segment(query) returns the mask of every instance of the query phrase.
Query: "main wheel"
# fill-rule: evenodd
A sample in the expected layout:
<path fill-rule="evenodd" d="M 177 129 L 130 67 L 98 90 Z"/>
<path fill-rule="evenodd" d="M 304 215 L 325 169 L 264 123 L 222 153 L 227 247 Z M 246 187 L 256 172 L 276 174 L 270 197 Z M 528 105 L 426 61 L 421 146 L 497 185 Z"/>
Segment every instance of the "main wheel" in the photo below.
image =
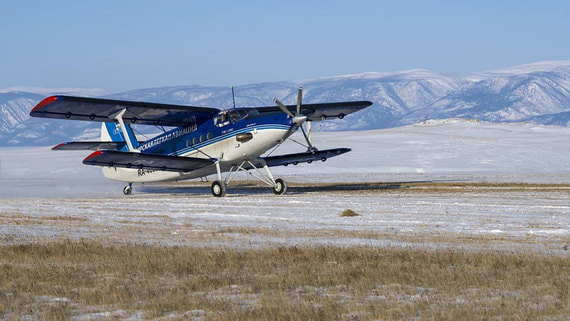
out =
<path fill-rule="evenodd" d="M 287 189 L 287 186 L 285 181 L 279 178 L 275 180 L 276 185 L 273 188 L 273 190 L 274 194 L 279 195 L 281 195 L 285 193 Z"/>
<path fill-rule="evenodd" d="M 226 188 L 225 184 L 217 180 L 212 183 L 211 188 L 212 195 L 216 197 L 223 197 L 226 193 Z"/>
<path fill-rule="evenodd" d="M 132 186 L 128 185 L 124 187 L 123 190 L 124 195 L 130 195 L 132 192 Z"/>

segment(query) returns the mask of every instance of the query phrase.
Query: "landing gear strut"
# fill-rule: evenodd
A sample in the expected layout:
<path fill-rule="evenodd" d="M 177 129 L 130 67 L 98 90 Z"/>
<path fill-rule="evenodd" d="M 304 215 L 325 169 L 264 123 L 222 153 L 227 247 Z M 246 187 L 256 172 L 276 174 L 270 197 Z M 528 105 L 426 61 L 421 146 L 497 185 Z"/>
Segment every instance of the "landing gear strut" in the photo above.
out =
<path fill-rule="evenodd" d="M 124 195 L 130 195 L 132 192 L 132 183 L 128 183 L 130 184 L 126 186 L 123 188 L 123 191 Z"/>

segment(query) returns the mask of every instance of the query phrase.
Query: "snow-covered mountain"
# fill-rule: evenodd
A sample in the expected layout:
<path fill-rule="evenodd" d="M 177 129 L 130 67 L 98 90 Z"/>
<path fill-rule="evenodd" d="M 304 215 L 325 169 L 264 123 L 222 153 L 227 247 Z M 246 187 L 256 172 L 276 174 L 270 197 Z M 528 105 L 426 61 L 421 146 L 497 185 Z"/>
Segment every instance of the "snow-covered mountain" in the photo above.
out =
<path fill-rule="evenodd" d="M 0 93 L 0 132 L 5 132 L 14 128 L 29 118 L 29 110 L 31 105 L 33 107 L 42 96 L 34 94 L 18 92 L 10 92 L 6 93 Z"/>
<path fill-rule="evenodd" d="M 510 122 L 523 121 L 566 126 L 570 125 L 570 61 L 551 61 L 518 66 L 455 77 L 448 76 L 427 70 L 417 69 L 392 73 L 365 73 L 305 80 L 296 82 L 275 82 L 235 86 L 236 106 L 273 106 L 272 98 L 277 97 L 286 103 L 295 104 L 297 85 L 303 83 L 305 103 L 312 103 L 353 100 L 369 100 L 373 102 L 373 106 L 342 120 L 329 121 L 313 127 L 317 130 L 358 130 L 395 127 L 431 119 L 442 119 L 455 117 L 476 119 L 495 122 Z M 63 141 L 98 137 L 97 124 L 56 120 L 29 119 L 28 112 L 43 96 L 21 92 L 0 93 L 0 110 L 2 117 L 0 124 L 0 146 L 53 144 Z M 231 108 L 232 103 L 230 87 L 174 86 L 135 90 L 104 96 L 108 98 L 224 108 Z"/>
<path fill-rule="evenodd" d="M 468 118 L 496 122 L 530 121 L 549 124 L 568 125 L 568 116 L 564 114 L 570 111 L 570 62 L 552 62 L 551 64 L 541 63 L 519 66 L 499 71 L 480 73 L 468 78 L 468 83 L 440 98 L 430 105 L 405 115 L 399 120 L 399 124 L 412 124 L 427 119 L 440 119 L 454 117 Z"/>
<path fill-rule="evenodd" d="M 401 116 L 430 104 L 440 97 L 457 88 L 464 83 L 461 79 L 452 78 L 426 70 L 411 70 L 394 73 L 366 73 L 323 78 L 302 81 L 303 85 L 303 103 L 317 103 L 335 101 L 369 100 L 374 102 L 374 106 L 355 115 L 351 115 L 342 121 L 327 123 L 326 130 L 387 128 L 398 126 L 397 119 Z M 226 87 L 179 86 L 135 90 L 108 96 L 116 99 L 137 100 L 199 106 L 208 106 L 220 108 L 232 108 L 231 88 Z M 287 104 L 296 104 L 298 82 L 273 82 L 245 85 L 235 87 L 236 99 L 236 106 L 274 106 L 273 97 L 277 97 Z"/>
<path fill-rule="evenodd" d="M 46 119 L 30 118 L 29 113 L 32 108 L 46 96 L 33 93 L 17 92 L 10 92 L 8 93 L 0 93 L 0 146 L 17 146 L 50 145 L 79 138 L 90 139 L 99 137 L 99 124 L 92 124 L 85 122 L 75 122 Z"/>

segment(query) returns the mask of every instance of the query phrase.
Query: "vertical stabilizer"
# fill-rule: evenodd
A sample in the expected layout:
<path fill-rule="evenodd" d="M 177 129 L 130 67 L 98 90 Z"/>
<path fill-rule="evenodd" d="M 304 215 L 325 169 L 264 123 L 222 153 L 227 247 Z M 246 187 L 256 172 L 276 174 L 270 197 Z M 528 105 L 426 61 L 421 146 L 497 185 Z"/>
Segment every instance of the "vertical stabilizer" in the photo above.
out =
<path fill-rule="evenodd" d="M 101 141 L 124 142 L 126 141 L 124 137 L 119 123 L 115 122 L 103 122 L 101 128 Z M 138 141 L 132 130 L 131 126 L 129 124 L 125 124 L 125 128 L 133 145 L 134 148 L 137 148 L 138 145 Z M 125 145 L 124 147 L 119 150 L 123 151 L 128 151 L 128 146 Z"/>

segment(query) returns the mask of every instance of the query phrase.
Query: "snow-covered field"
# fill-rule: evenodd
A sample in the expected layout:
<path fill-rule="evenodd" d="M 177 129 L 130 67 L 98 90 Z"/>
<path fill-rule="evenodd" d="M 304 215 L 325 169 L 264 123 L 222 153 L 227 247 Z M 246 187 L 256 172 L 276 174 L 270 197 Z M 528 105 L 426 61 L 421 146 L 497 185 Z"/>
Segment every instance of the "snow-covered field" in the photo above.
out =
<path fill-rule="evenodd" d="M 527 124 L 501 124 L 459 120 L 445 120 L 392 129 L 357 132 L 315 133 L 313 139 L 319 148 L 351 147 L 354 151 L 325 162 L 276 168 L 273 173 L 293 183 L 286 196 L 274 196 L 268 188 L 244 184 L 229 188 L 227 198 L 218 199 L 209 195 L 209 184 L 198 182 L 135 186 L 134 195 L 125 198 L 121 192 L 123 184 L 105 180 L 97 168 L 81 165 L 86 152 L 54 152 L 46 148 L 0 148 L 0 234 L 4 239 L 19 241 L 41 237 L 99 237 L 127 241 L 209 245 L 260 246 L 271 244 L 365 244 L 384 246 L 397 245 L 490 247 L 508 249 L 521 247 L 565 253 L 570 235 L 570 128 Z M 340 217 L 344 209 L 351 209 L 361 215 L 356 217 Z M 290 143 L 274 154 L 303 148 Z"/>

